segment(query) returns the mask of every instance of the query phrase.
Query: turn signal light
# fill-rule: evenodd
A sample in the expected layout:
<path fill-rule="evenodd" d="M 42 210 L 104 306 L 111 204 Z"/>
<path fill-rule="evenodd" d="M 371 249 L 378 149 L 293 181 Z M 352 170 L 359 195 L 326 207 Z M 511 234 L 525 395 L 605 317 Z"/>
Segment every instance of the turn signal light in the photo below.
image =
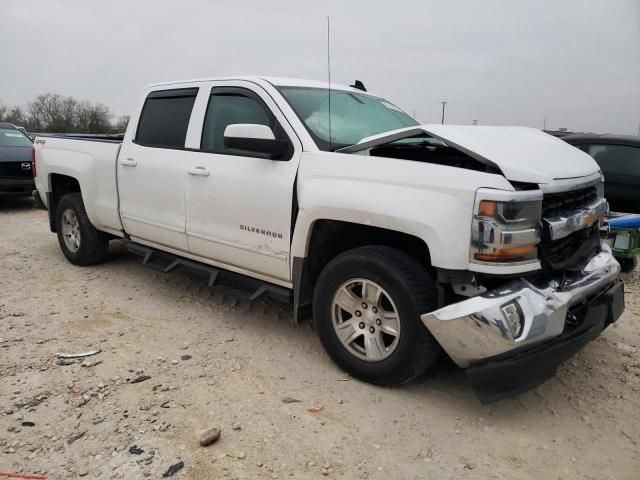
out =
<path fill-rule="evenodd" d="M 493 201 L 486 200 L 482 200 L 479 205 L 478 216 L 489 217 L 495 217 L 497 212 L 497 202 Z"/>
<path fill-rule="evenodd" d="M 526 260 L 530 259 L 532 255 L 537 255 L 537 249 L 536 245 L 525 245 L 523 246 L 517 246 L 498 249 L 491 253 L 475 253 L 474 258 L 475 260 L 487 262 L 498 262 L 508 260 L 520 260 L 518 259 Z"/>

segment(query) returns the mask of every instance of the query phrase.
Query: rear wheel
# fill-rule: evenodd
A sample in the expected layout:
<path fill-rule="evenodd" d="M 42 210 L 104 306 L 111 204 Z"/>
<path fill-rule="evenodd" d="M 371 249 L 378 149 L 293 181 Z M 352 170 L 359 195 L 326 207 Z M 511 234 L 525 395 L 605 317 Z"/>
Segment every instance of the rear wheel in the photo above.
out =
<path fill-rule="evenodd" d="M 436 294 L 435 283 L 428 273 L 411 257 L 396 249 L 380 246 L 358 248 L 344 253 L 333 259 L 322 271 L 316 284 L 313 303 L 314 317 L 323 346 L 338 366 L 356 378 L 380 385 L 392 385 L 407 382 L 425 371 L 437 358 L 441 350 L 438 344 L 420 320 L 419 316 L 436 308 Z"/>
<path fill-rule="evenodd" d="M 71 263 L 82 266 L 94 264 L 103 260 L 106 255 L 109 241 L 106 235 L 96 229 L 91 223 L 87 215 L 80 193 L 72 193 L 63 196 L 58 203 L 56 211 L 56 222 L 58 239 L 62 252 Z"/>

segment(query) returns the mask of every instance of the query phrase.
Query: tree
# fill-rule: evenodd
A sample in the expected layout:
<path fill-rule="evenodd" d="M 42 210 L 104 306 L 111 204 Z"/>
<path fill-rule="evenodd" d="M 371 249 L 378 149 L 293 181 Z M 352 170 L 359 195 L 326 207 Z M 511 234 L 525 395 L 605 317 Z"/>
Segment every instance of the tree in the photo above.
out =
<path fill-rule="evenodd" d="M 0 102 L 0 121 L 6 121 L 26 127 L 30 131 L 48 133 L 94 133 L 99 134 L 110 133 L 115 129 L 111 122 L 112 114 L 107 106 L 101 103 L 94 103 L 87 101 L 79 101 L 72 97 L 67 97 L 51 93 L 37 95 L 33 101 L 28 103 L 26 111 L 19 107 L 8 107 Z M 126 127 L 125 117 L 120 117 L 115 128 Z"/>
<path fill-rule="evenodd" d="M 125 132 L 129 122 L 131 116 L 125 115 L 122 116 L 120 116 L 114 126 L 114 129 L 116 133 L 123 133 Z"/>
<path fill-rule="evenodd" d="M 21 107 L 20 106 L 10 107 L 6 122 L 7 121 L 17 126 L 24 126 L 28 124 L 27 119 Z"/>

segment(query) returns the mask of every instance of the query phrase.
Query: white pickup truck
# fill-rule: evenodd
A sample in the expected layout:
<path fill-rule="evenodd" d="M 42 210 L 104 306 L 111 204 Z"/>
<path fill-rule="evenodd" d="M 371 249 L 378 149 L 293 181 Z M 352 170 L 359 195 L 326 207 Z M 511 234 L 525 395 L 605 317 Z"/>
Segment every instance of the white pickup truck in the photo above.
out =
<path fill-rule="evenodd" d="M 408 382 L 431 366 L 443 349 L 467 374 L 481 402 L 488 402 L 530 389 L 551 376 L 560 363 L 580 349 L 620 316 L 624 308 L 623 285 L 616 280 L 620 267 L 599 235 L 608 207 L 603 195 L 603 176 L 590 156 L 558 139 L 532 128 L 421 125 L 389 101 L 366 92 L 360 81 L 351 87 L 295 79 L 239 77 L 156 84 L 146 88 L 123 137 L 40 137 L 35 140 L 38 190 L 49 211 L 50 224 L 68 261 L 81 266 L 104 260 L 109 240 L 121 238 L 151 266 L 166 271 L 184 267 L 204 274 L 210 286 L 246 292 L 251 299 L 264 295 L 292 302 L 295 320 L 310 312 L 325 349 L 338 365 L 354 377 L 380 385 Z"/>

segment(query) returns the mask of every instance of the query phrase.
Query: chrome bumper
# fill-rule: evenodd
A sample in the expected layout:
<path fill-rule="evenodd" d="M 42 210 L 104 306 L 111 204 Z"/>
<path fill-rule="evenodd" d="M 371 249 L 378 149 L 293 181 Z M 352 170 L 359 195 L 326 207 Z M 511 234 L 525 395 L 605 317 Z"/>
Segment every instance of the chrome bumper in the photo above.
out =
<path fill-rule="evenodd" d="M 569 308 L 604 290 L 614 281 L 620 270 L 618 262 L 614 259 L 608 246 L 604 243 L 602 252 L 593 256 L 581 272 L 566 272 L 565 277 L 533 284 L 524 278 L 508 282 L 502 287 L 422 315 L 421 320 L 453 360 L 461 367 L 467 367 L 472 363 L 530 345 L 535 345 L 560 335 L 564 331 L 565 321 Z M 522 328 L 514 328 L 514 316 L 520 319 Z"/>

